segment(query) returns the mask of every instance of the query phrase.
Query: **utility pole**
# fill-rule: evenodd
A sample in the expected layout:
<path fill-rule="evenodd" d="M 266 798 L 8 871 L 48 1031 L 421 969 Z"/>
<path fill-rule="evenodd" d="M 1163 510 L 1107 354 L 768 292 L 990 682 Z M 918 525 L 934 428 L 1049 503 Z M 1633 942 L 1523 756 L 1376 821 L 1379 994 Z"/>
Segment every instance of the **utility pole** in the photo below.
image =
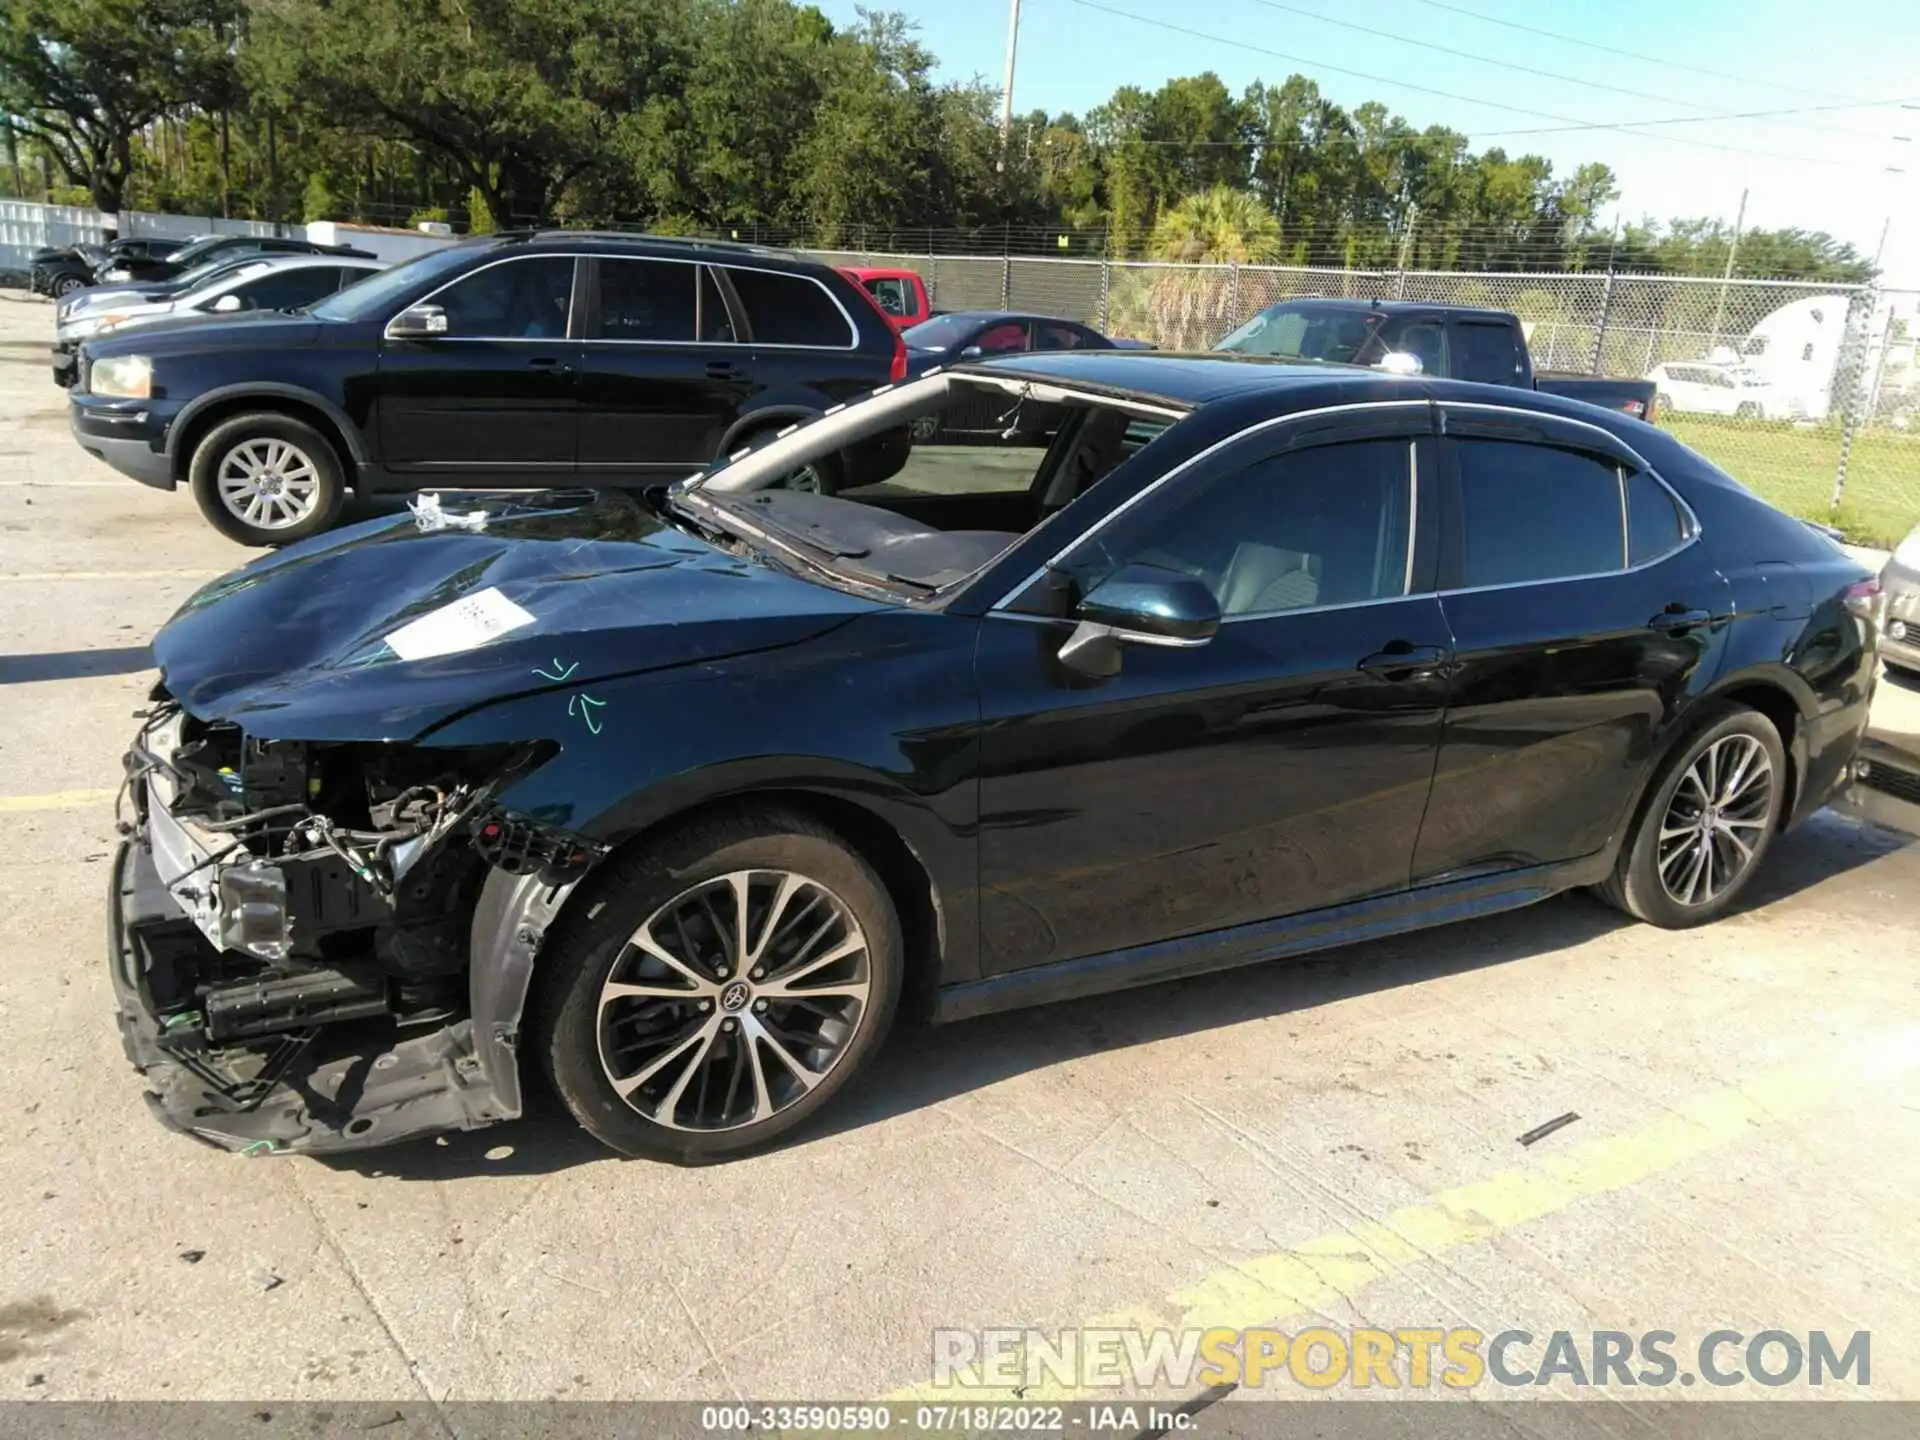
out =
<path fill-rule="evenodd" d="M 1713 322 L 1709 350 L 1709 356 L 1718 345 L 1730 281 L 1734 268 L 1744 223 L 1744 216 L 1749 193 L 1747 189 L 1743 189 Z"/>
<path fill-rule="evenodd" d="M 1009 143 L 1013 109 L 1013 97 L 1020 8 L 1020 0 L 1010 0 L 1010 7 L 1000 128 L 1001 136 L 1001 154 L 999 168 L 1004 171 L 1006 151 Z"/>

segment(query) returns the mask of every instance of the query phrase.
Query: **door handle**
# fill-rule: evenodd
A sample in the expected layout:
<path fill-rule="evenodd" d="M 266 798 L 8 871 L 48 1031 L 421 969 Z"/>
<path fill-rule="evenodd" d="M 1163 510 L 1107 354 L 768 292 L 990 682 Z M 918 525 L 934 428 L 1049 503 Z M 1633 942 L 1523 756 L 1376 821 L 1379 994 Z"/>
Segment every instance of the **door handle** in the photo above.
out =
<path fill-rule="evenodd" d="M 1698 609 L 1686 609 L 1674 604 L 1647 622 L 1650 628 L 1660 633 L 1677 634 L 1712 623 L 1714 617 L 1709 611 Z"/>
<path fill-rule="evenodd" d="M 705 366 L 705 372 L 708 377 L 723 380 L 730 380 L 738 377 L 741 373 L 738 367 L 731 361 L 709 361 Z"/>
<path fill-rule="evenodd" d="M 1447 652 L 1440 647 L 1431 645 L 1417 646 L 1394 641 L 1382 650 L 1359 660 L 1357 668 L 1368 675 L 1396 683 L 1428 678 L 1445 662 Z"/>
<path fill-rule="evenodd" d="M 526 363 L 531 368 L 561 375 L 571 374 L 574 368 L 561 357 L 545 356 L 536 356 L 528 359 Z"/>

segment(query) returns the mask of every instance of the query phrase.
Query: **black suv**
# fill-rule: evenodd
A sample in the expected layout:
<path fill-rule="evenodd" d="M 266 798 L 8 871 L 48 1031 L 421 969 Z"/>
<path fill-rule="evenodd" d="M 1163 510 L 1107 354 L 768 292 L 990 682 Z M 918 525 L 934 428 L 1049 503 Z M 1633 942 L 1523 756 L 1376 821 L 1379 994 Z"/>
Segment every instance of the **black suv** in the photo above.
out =
<path fill-rule="evenodd" d="M 209 523 L 243 544 L 286 544 L 331 525 L 350 486 L 363 493 L 442 487 L 642 486 L 676 478 L 906 374 L 906 348 L 863 289 L 830 267 L 761 248 L 701 241 L 574 232 L 506 233 L 433 250 L 295 314 L 269 312 L 157 327 L 83 345 L 71 405 L 71 426 L 82 447 L 136 480 L 167 490 L 186 480 Z M 825 492 L 882 479 L 905 459 L 905 429 L 894 442 L 815 461 L 789 483 Z"/>

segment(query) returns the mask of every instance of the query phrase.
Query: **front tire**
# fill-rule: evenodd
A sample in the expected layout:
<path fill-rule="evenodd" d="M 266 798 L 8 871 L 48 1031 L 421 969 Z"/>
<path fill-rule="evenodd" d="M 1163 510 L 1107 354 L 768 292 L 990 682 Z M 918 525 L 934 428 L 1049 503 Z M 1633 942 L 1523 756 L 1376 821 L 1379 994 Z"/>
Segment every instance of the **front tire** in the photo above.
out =
<path fill-rule="evenodd" d="M 692 1163 L 716 1160 L 760 1146 L 802 1123 L 866 1066 L 891 1026 L 901 985 L 903 943 L 895 908 L 874 870 L 833 833 L 800 812 L 757 806 L 690 824 L 613 861 L 586 904 L 564 918 L 544 946 L 530 1026 L 535 1050 L 561 1098 L 586 1130 L 623 1155 Z"/>
<path fill-rule="evenodd" d="M 52 293 L 56 299 L 65 298 L 87 287 L 87 283 L 83 278 L 73 275 L 65 275 L 55 282 Z"/>
<path fill-rule="evenodd" d="M 323 532 L 334 524 L 346 498 L 342 464 L 333 446 L 316 427 L 286 414 L 251 411 L 219 423 L 200 440 L 190 461 L 189 480 L 192 494 L 206 521 L 228 538 L 253 547 L 292 544 Z"/>
<path fill-rule="evenodd" d="M 1603 899 L 1639 919 L 1666 928 L 1686 928 L 1717 920 L 1734 904 L 1760 866 L 1778 829 L 1789 785 L 1785 753 L 1778 730 L 1766 716 L 1746 708 L 1730 708 L 1682 744 L 1660 769 L 1611 877 L 1598 888 Z"/>

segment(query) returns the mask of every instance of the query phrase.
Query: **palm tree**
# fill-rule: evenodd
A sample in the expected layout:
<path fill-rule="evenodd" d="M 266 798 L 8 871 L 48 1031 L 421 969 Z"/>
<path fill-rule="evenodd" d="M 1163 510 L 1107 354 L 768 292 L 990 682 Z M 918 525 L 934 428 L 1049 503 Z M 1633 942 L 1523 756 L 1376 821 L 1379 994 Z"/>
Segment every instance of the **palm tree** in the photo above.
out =
<path fill-rule="evenodd" d="M 1281 232 L 1277 218 L 1253 193 L 1218 186 L 1188 196 L 1160 214 L 1152 233 L 1149 252 L 1154 260 L 1190 268 L 1156 270 L 1144 296 L 1147 324 L 1156 343 L 1171 349 L 1206 349 L 1237 324 L 1234 276 L 1222 268 L 1196 268 L 1272 263 L 1280 256 Z"/>
<path fill-rule="evenodd" d="M 1161 214 L 1154 227 L 1150 246 L 1154 259 L 1174 262 L 1224 264 L 1272 264 L 1280 254 L 1281 231 L 1278 219 L 1255 194 L 1221 185 L 1188 196 Z"/>

